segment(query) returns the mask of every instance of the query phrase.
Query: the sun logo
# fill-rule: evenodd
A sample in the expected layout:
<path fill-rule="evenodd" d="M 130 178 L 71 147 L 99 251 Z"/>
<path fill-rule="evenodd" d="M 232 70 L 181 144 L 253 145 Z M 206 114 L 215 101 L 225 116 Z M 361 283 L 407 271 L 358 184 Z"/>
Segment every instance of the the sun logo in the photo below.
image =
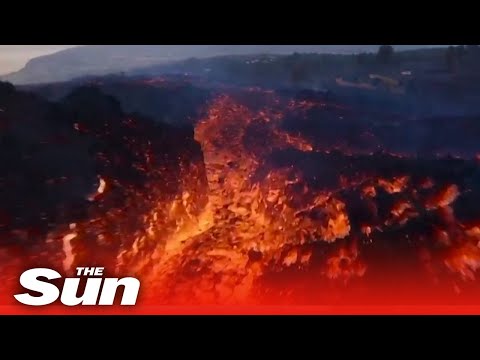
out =
<path fill-rule="evenodd" d="M 140 281 L 134 277 L 116 278 L 103 278 L 104 267 L 77 267 L 77 278 L 65 278 L 62 290 L 48 281 L 62 278 L 61 274 L 54 270 L 46 268 L 37 268 L 28 270 L 23 273 L 20 278 L 20 283 L 25 289 L 42 294 L 39 296 L 34 296 L 28 293 L 14 295 L 15 299 L 24 305 L 39 306 L 51 304 L 60 297 L 61 303 L 67 306 L 86 305 L 113 305 L 118 287 L 123 286 L 123 293 L 120 305 L 135 305 L 140 287 Z M 82 296 L 76 296 L 80 285 L 81 276 L 88 276 Z"/>

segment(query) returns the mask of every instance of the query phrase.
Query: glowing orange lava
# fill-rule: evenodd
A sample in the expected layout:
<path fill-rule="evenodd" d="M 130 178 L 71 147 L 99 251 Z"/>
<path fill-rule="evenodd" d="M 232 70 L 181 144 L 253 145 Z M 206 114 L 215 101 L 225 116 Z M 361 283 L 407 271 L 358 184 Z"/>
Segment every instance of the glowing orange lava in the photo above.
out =
<path fill-rule="evenodd" d="M 209 106 L 204 117 L 196 121 L 194 138 L 201 146 L 203 159 L 189 160 L 188 154 L 179 157 L 181 172 L 177 193 L 173 197 L 164 191 L 169 181 L 164 169 L 143 169 L 149 176 L 144 190 L 125 189 L 126 205 L 120 208 L 113 206 L 105 211 L 109 192 L 116 186 L 115 179 L 105 179 L 100 173 L 98 188 L 89 198 L 98 208 L 93 207 L 89 220 L 60 226 L 47 237 L 43 251 L 51 263 L 71 274 L 76 266 L 106 266 L 111 272 L 141 277 L 143 290 L 142 302 L 158 304 L 243 304 L 256 303 L 266 298 L 275 303 L 284 293 L 269 289 L 264 277 L 274 273 L 308 277 L 310 283 L 349 283 L 364 278 L 374 265 L 363 254 L 377 236 L 397 237 L 406 244 L 413 240 L 397 233 L 421 217 L 435 216 L 434 231 L 413 239 L 421 244 L 429 236 L 435 250 L 415 251 L 410 255 L 434 274 L 444 271 L 458 274 L 464 279 L 473 280 L 475 271 L 480 267 L 480 231 L 468 228 L 456 220 L 454 211 L 450 207 L 462 193 L 456 184 L 438 185 L 431 179 L 414 181 L 408 173 L 387 178 L 359 172 L 351 175 L 338 173 L 338 186 L 314 186 L 306 180 L 303 168 L 294 166 L 272 167 L 268 158 L 277 151 L 291 151 L 302 154 L 321 154 L 329 159 L 339 155 L 322 152 L 322 144 L 316 144 L 299 135 L 282 130 L 281 124 L 288 112 L 305 112 L 314 107 L 325 105 L 301 101 L 282 101 L 271 92 L 263 92 L 252 89 L 246 99 L 232 95 L 220 95 Z M 352 206 L 348 200 L 354 193 L 365 218 L 356 226 L 350 213 Z M 391 199 L 382 219 L 380 203 L 387 197 Z M 324 173 L 319 171 L 315 178 L 321 183 Z M 255 105 L 249 105 L 249 95 L 256 99 Z M 286 280 L 285 286 L 297 282 Z M 349 161 L 351 155 L 343 155 Z"/>

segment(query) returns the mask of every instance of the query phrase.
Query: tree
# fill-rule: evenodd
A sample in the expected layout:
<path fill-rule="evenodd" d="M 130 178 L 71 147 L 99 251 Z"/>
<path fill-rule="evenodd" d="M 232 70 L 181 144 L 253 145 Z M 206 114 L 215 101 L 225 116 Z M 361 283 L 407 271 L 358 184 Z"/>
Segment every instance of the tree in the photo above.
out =
<path fill-rule="evenodd" d="M 449 46 L 446 51 L 446 63 L 448 72 L 453 73 L 457 70 L 457 66 L 458 62 L 457 53 L 454 47 L 453 46 Z"/>
<path fill-rule="evenodd" d="M 387 64 L 391 62 L 394 54 L 394 51 L 393 46 L 389 45 L 381 45 L 377 53 L 377 58 L 378 62 L 385 64 Z"/>

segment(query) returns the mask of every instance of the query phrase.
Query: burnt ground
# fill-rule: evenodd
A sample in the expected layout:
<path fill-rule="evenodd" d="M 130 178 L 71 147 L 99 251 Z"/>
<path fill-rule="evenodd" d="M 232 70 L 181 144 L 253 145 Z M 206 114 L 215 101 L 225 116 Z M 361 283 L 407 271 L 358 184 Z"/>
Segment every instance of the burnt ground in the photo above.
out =
<path fill-rule="evenodd" d="M 202 156 L 199 145 L 193 140 L 193 127 L 189 125 L 173 127 L 164 123 L 155 121 L 145 116 L 125 113 L 117 100 L 94 87 L 79 87 L 57 102 L 49 102 L 36 95 L 18 91 L 10 84 L 0 83 L 0 149 L 1 165 L 0 182 L 0 242 L 4 245 L 13 245 L 21 251 L 26 250 L 33 244 L 45 238 L 46 233 L 59 224 L 66 224 L 84 219 L 93 205 L 87 198 L 98 189 L 100 176 L 107 181 L 110 189 L 108 198 L 102 200 L 104 204 L 95 211 L 105 211 L 110 207 L 121 207 L 125 203 L 126 193 L 142 189 L 152 176 L 161 176 L 164 194 L 177 194 L 181 168 L 190 162 L 201 161 Z M 151 169 L 164 169 L 158 175 Z"/>
<path fill-rule="evenodd" d="M 194 122 L 212 95 L 188 85 L 154 88 L 149 84 L 100 84 L 69 89 L 52 101 L 31 93 L 18 91 L 10 84 L 0 83 L 0 164 L 0 244 L 12 251 L 8 256 L 22 256 L 36 251 L 36 245 L 59 224 L 68 224 L 104 214 L 113 208 L 122 209 L 132 193 L 140 193 L 135 199 L 147 198 L 135 204 L 140 208 L 148 206 L 148 183 L 161 182 L 162 197 L 172 197 L 179 192 L 186 168 L 193 163 L 202 163 L 203 154 L 193 135 Z M 352 229 L 350 238 L 338 243 L 339 247 L 354 241 L 359 243 L 364 261 L 378 270 L 372 273 L 383 274 L 396 271 L 399 262 L 414 272 L 424 266 L 418 260 L 423 248 L 429 249 L 428 258 L 442 263 L 445 250 L 439 243 L 440 233 L 447 232 L 455 245 L 466 225 L 479 220 L 480 178 L 477 143 L 480 133 L 480 120 L 476 116 L 414 119 L 374 112 L 357 112 L 354 108 L 330 105 L 329 98 L 306 98 L 301 94 L 296 98 L 326 104 L 312 107 L 303 112 L 290 112 L 282 122 L 282 129 L 308 139 L 317 151 L 303 152 L 288 150 L 273 152 L 264 165 L 265 169 L 294 166 L 302 172 L 306 183 L 319 191 L 333 192 L 346 203 Z M 408 176 L 408 184 L 400 191 L 389 192 L 378 185 L 381 179 L 391 180 Z M 109 193 L 93 203 L 86 198 L 98 188 L 100 177 L 108 183 Z M 441 206 L 443 193 L 453 184 L 459 190 L 455 201 Z M 408 202 L 412 209 L 396 217 L 392 215 L 392 209 L 400 202 Z M 198 173 L 190 175 L 198 178 L 201 186 L 205 186 L 205 170 L 198 167 Z M 370 185 L 377 189 L 374 197 L 365 196 L 364 189 Z M 317 255 L 337 249 L 321 245 Z M 363 229 L 367 226 L 373 229 L 367 237 Z M 454 217 L 445 212 L 445 206 L 453 211 Z M 262 107 L 259 100 L 253 107 Z M 423 186 L 430 180 L 433 186 Z"/>

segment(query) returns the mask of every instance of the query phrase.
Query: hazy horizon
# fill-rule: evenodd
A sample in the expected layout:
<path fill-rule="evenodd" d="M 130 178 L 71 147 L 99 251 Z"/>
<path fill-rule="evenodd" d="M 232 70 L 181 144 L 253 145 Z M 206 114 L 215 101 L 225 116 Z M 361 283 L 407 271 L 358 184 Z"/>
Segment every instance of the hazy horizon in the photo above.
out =
<path fill-rule="evenodd" d="M 79 46 L 81 45 L 0 45 L 0 75 L 5 75 L 22 69 L 29 60 L 40 56 L 47 55 L 70 48 Z M 370 45 L 331 45 L 334 46 L 341 46 L 345 48 L 344 51 L 351 47 L 352 51 L 356 51 L 363 46 L 372 46 Z M 392 45 L 396 48 L 417 46 L 415 45 Z M 439 45 L 417 45 L 420 47 L 441 46 Z"/>
<path fill-rule="evenodd" d="M 78 46 L 79 45 L 0 45 L 0 75 L 2 75 L 17 71 L 24 67 L 27 62 L 32 59 L 39 56 L 51 54 L 65 49 Z"/>

